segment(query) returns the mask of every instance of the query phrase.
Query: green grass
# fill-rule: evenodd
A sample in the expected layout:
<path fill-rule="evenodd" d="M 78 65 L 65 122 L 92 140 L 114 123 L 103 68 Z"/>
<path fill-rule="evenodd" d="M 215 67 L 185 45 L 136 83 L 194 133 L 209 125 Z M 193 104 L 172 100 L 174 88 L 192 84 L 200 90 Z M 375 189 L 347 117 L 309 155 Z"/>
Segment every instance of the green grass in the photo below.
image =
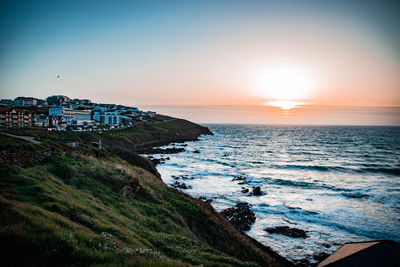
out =
<path fill-rule="evenodd" d="M 132 127 L 124 129 L 110 130 L 101 133 L 95 132 L 82 132 L 60 131 L 49 131 L 45 128 L 35 127 L 9 129 L 7 132 L 18 135 L 32 136 L 37 140 L 46 145 L 55 145 L 60 143 L 81 142 L 79 143 L 89 145 L 93 142 L 101 140 L 106 147 L 114 147 L 134 149 L 135 145 L 141 144 L 147 142 L 169 139 L 198 129 L 199 125 L 180 119 L 171 119 L 170 121 L 164 122 L 159 122 L 137 123 Z"/>
<path fill-rule="evenodd" d="M 33 144 L 27 141 L 20 139 L 11 137 L 0 133 L 0 150 L 34 150 L 38 148 L 38 146 L 36 146 Z"/>
<path fill-rule="evenodd" d="M 44 162 L 28 167 L 16 167 L 0 173 L 0 184 L 1 224 L 0 237 L 2 266 L 9 264 L 31 266 L 43 265 L 52 266 L 77 264 L 81 265 L 150 266 L 185 266 L 192 265 L 219 266 L 236 266 L 255 265 L 241 261 L 214 248 L 202 240 L 194 230 L 208 227 L 198 225 L 204 222 L 204 216 L 195 202 L 176 191 L 165 186 L 161 180 L 141 169 L 130 165 L 115 156 L 105 160 L 73 153 L 54 155 Z M 133 180 L 137 180 L 143 188 L 138 197 L 124 196 L 120 193 L 122 187 L 128 185 Z M 214 235 L 213 228 L 209 227 L 209 233 L 202 230 L 201 235 Z"/>

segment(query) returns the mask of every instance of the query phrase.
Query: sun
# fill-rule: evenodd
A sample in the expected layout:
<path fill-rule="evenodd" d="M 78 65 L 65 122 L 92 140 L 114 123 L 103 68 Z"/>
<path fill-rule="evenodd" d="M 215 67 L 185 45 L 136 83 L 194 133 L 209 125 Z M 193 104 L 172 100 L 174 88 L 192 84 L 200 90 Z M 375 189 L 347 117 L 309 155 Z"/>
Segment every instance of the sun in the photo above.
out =
<path fill-rule="evenodd" d="M 269 101 L 267 104 L 280 107 L 284 109 L 290 109 L 301 103 L 301 104 L 312 96 L 312 94 L 316 88 L 316 80 L 314 72 L 307 67 L 295 64 L 289 64 L 272 64 L 260 71 L 257 75 L 255 88 L 258 96 Z"/>

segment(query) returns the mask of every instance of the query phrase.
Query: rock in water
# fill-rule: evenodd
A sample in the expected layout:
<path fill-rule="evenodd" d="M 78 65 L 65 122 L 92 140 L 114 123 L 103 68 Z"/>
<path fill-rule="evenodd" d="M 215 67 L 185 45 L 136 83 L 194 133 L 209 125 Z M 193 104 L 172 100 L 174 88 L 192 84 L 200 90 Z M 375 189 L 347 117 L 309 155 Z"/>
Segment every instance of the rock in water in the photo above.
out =
<path fill-rule="evenodd" d="M 175 147 L 171 148 L 149 148 L 145 150 L 141 151 L 142 153 L 153 154 L 174 154 L 182 152 L 186 151 L 185 150 L 184 148 L 178 148 Z"/>
<path fill-rule="evenodd" d="M 176 181 L 172 184 L 171 185 L 172 187 L 185 190 L 187 189 L 191 189 L 192 187 L 190 185 L 186 185 L 184 182 L 180 182 Z"/>
<path fill-rule="evenodd" d="M 253 187 L 252 192 L 251 191 L 250 195 L 259 196 L 264 194 L 262 193 L 261 190 L 260 186 L 255 186 L 257 187 Z"/>
<path fill-rule="evenodd" d="M 317 252 L 313 253 L 313 259 L 319 261 L 317 262 L 321 262 L 327 258 L 330 254 L 329 254 L 325 252 Z"/>
<path fill-rule="evenodd" d="M 251 225 L 255 222 L 256 217 L 254 213 L 250 208 L 249 204 L 247 203 L 238 203 L 234 207 L 228 208 L 222 211 L 221 214 L 225 217 L 232 223 L 234 227 L 241 231 L 245 231 L 250 230 Z"/>
<path fill-rule="evenodd" d="M 269 233 L 273 233 L 282 234 L 290 237 L 297 238 L 306 238 L 308 237 L 305 230 L 295 228 L 291 228 L 288 226 L 278 226 L 276 227 L 270 227 L 265 229 L 263 229 Z"/>
<path fill-rule="evenodd" d="M 246 180 L 246 178 L 242 176 L 237 176 L 233 178 L 232 181 L 241 181 Z"/>
<path fill-rule="evenodd" d="M 186 180 L 190 180 L 194 179 L 194 177 L 190 177 L 187 175 L 181 175 L 177 176 L 173 175 L 171 177 L 175 180 L 180 180 L 178 179 Z"/>
<path fill-rule="evenodd" d="M 198 199 L 203 201 L 204 203 L 209 204 L 212 202 L 212 199 L 207 198 L 203 196 L 200 196 Z"/>

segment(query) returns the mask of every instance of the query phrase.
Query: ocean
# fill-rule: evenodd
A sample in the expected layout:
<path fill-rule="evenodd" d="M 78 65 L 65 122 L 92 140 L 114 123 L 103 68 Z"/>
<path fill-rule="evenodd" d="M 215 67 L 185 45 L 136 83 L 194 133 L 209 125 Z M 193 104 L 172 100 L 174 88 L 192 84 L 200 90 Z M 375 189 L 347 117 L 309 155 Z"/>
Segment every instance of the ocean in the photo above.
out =
<path fill-rule="evenodd" d="M 400 241 L 400 127 L 324 126 L 280 126 L 258 125 L 223 125 L 213 124 L 208 126 L 215 136 L 201 136 L 199 141 L 182 144 L 173 144 L 167 147 L 184 147 L 187 151 L 176 154 L 152 156 L 170 158 L 157 167 L 165 183 L 172 184 L 178 176 L 183 175 L 194 179 L 182 179 L 178 180 L 192 187 L 183 191 L 195 197 L 203 196 L 212 199 L 211 205 L 218 211 L 231 207 L 240 202 L 248 202 L 258 218 L 247 234 L 290 260 L 308 259 L 315 262 L 312 255 L 319 252 L 331 253 L 343 243 L 376 239 L 388 239 Z M 278 226 L 287 226 L 307 231 L 308 238 L 296 238 L 274 233 L 268 233 L 263 229 Z M 242 190 L 260 185 L 263 196 L 252 196 Z M 249 183 L 244 184 L 231 180 L 237 176 L 244 176 Z"/>

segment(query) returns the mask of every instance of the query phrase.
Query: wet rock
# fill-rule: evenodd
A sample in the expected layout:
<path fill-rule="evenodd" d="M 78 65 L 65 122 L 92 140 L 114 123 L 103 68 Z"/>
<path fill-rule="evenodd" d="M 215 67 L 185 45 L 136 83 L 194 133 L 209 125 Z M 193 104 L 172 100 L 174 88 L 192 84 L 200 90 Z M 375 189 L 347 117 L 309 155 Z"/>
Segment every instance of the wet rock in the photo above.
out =
<path fill-rule="evenodd" d="M 233 178 L 232 181 L 241 181 L 246 180 L 246 177 L 241 176 L 237 176 Z"/>
<path fill-rule="evenodd" d="M 299 207 L 296 207 L 286 206 L 285 204 L 285 207 L 291 210 L 303 210 Z"/>
<path fill-rule="evenodd" d="M 238 182 L 239 186 L 240 185 L 248 184 L 250 182 L 245 180 L 243 181 Z"/>
<path fill-rule="evenodd" d="M 184 190 L 189 189 L 193 188 L 191 187 L 193 186 L 188 185 L 183 182 L 180 182 L 176 181 L 172 184 L 171 185 L 172 187 Z"/>
<path fill-rule="evenodd" d="M 261 190 L 260 186 L 255 186 L 257 187 L 253 187 L 252 192 L 251 191 L 250 195 L 259 196 L 264 194 L 262 193 Z"/>
<path fill-rule="evenodd" d="M 294 223 L 286 219 L 283 219 L 284 221 L 290 224 L 294 224 L 293 225 L 297 223 Z"/>
<path fill-rule="evenodd" d="M 186 151 L 185 150 L 184 148 L 180 148 L 174 147 L 172 148 L 151 148 L 146 150 L 145 153 L 150 154 L 174 154 L 182 152 Z"/>
<path fill-rule="evenodd" d="M 187 175 L 181 175 L 177 176 L 173 175 L 171 177 L 175 180 L 181 180 L 179 179 L 186 180 L 190 180 L 194 179 L 194 177 L 190 177 Z"/>
<path fill-rule="evenodd" d="M 193 153 L 200 153 L 200 151 L 198 150 L 194 150 Z"/>
<path fill-rule="evenodd" d="M 313 266 L 307 258 L 302 258 L 304 259 L 296 259 L 292 261 L 294 262 L 296 266 L 301 267 L 306 267 Z"/>
<path fill-rule="evenodd" d="M 323 243 L 322 245 L 327 248 L 330 248 L 331 246 L 331 245 L 327 243 Z"/>
<path fill-rule="evenodd" d="M 240 192 L 244 193 L 248 193 L 249 191 L 249 189 L 247 188 L 242 188 L 242 191 Z"/>
<path fill-rule="evenodd" d="M 222 211 L 221 214 L 225 217 L 232 223 L 234 227 L 241 231 L 245 231 L 250 230 L 251 226 L 255 221 L 256 217 L 254 213 L 250 208 L 249 204 L 247 203 L 238 203 L 234 207 L 228 208 Z"/>
<path fill-rule="evenodd" d="M 317 252 L 313 253 L 313 259 L 319 262 L 320 262 L 326 259 L 330 254 L 323 252 Z"/>
<path fill-rule="evenodd" d="M 198 199 L 203 201 L 204 203 L 209 204 L 212 202 L 212 199 L 207 198 L 203 196 L 200 196 Z"/>
<path fill-rule="evenodd" d="M 292 228 L 288 226 L 278 226 L 276 227 L 269 227 L 265 229 L 264 230 L 271 234 L 275 233 L 284 235 L 295 238 L 306 238 L 308 237 L 305 230 L 300 229 L 296 228 Z"/>
<path fill-rule="evenodd" d="M 156 165 L 163 164 L 165 163 L 165 159 L 164 158 L 160 158 L 148 157 L 152 163 L 156 166 Z"/>

